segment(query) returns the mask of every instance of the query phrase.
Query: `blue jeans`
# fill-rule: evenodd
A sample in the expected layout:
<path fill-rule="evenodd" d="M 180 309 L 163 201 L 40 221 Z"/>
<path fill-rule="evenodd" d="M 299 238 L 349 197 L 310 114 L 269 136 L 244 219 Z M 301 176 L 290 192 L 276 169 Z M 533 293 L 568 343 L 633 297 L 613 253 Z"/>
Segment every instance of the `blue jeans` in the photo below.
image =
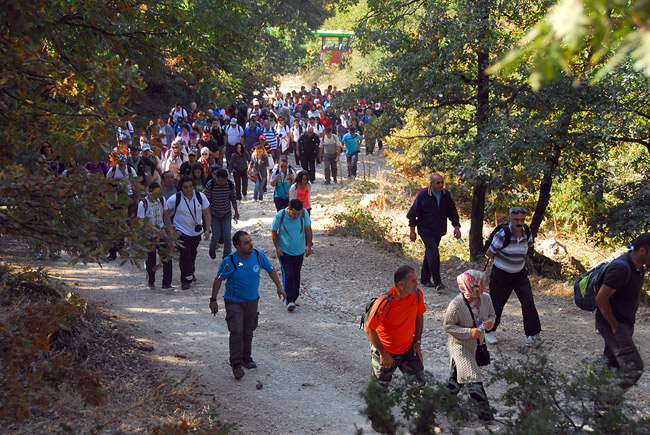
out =
<path fill-rule="evenodd" d="M 261 201 L 263 198 L 263 193 L 264 185 L 266 181 L 266 178 L 262 178 L 258 176 L 255 182 L 254 189 L 254 199 L 258 199 Z"/>
<path fill-rule="evenodd" d="M 216 251 L 218 247 L 218 242 L 222 236 L 224 240 L 223 259 L 232 252 L 231 231 L 231 227 L 232 213 L 230 212 L 220 218 L 211 215 L 211 232 L 212 232 L 210 244 L 210 250 Z"/>
<path fill-rule="evenodd" d="M 281 265 L 283 277 L 283 286 L 287 296 L 286 303 L 295 302 L 299 296 L 300 286 L 300 275 L 302 264 L 303 264 L 304 254 L 297 256 L 292 256 L 285 253 L 279 257 Z"/>

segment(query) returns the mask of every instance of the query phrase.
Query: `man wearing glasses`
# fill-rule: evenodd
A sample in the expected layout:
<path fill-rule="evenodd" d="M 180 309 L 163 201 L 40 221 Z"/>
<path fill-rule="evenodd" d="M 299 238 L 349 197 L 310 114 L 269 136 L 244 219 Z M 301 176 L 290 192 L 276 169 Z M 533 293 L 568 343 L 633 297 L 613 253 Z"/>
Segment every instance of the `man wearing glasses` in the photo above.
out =
<path fill-rule="evenodd" d="M 495 345 L 498 341 L 494 333 L 500 323 L 501 315 L 508 299 L 514 290 L 520 302 L 526 339 L 526 346 L 530 347 L 534 344 L 541 330 L 541 326 L 538 313 L 535 306 L 531 287 L 525 266 L 525 259 L 529 250 L 533 248 L 534 241 L 530 230 L 525 227 L 524 223 L 527 212 L 523 207 L 512 207 L 509 212 L 509 225 L 496 233 L 487 252 L 487 256 L 494 261 L 490 277 L 490 293 L 495 311 L 496 319 L 492 328 L 485 335 L 486 342 Z"/>
<path fill-rule="evenodd" d="M 447 231 L 447 218 L 451 221 L 454 228 L 454 237 L 461 238 L 459 215 L 450 193 L 444 188 L 444 178 L 439 174 L 435 173 L 430 176 L 430 186 L 420 191 L 408 213 L 410 232 L 410 238 L 411 242 L 416 242 L 416 228 L 425 246 L 425 254 L 421 268 L 420 281 L 423 285 L 441 290 L 446 287 L 442 282 L 440 274 L 440 263 L 439 246 L 441 238 Z"/>

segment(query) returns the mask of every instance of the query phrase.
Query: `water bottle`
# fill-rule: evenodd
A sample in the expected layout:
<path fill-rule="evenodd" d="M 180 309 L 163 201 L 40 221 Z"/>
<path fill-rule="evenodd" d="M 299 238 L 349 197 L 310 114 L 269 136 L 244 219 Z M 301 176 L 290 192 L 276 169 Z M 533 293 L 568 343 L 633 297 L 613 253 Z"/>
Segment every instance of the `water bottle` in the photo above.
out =
<path fill-rule="evenodd" d="M 481 325 L 479 327 L 480 330 L 484 332 L 486 331 L 486 329 L 483 323 L 481 323 Z"/>
<path fill-rule="evenodd" d="M 238 218 L 234 218 L 234 222 L 236 226 L 238 223 Z"/>
<path fill-rule="evenodd" d="M 460 245 L 464 245 L 465 243 L 463 239 L 461 238 L 463 237 L 458 237 L 457 240 Z"/>

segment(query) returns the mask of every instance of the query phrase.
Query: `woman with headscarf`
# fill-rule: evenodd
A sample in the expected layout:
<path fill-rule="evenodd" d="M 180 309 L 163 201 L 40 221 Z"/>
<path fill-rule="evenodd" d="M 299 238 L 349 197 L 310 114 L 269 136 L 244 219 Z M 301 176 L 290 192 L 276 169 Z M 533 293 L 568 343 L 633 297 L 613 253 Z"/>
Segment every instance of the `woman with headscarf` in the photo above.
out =
<path fill-rule="evenodd" d="M 483 384 L 484 378 L 476 360 L 476 353 L 479 342 L 484 345 L 484 331 L 491 328 L 495 319 L 495 313 L 490 296 L 483 293 L 484 287 L 484 273 L 476 270 L 468 270 L 457 277 L 457 282 L 461 293 L 451 301 L 446 311 L 443 325 L 445 331 L 449 334 L 448 345 L 450 356 L 450 377 L 448 381 L 448 387 L 452 394 L 458 394 L 463 386 L 466 386 L 471 398 L 477 403 L 479 420 L 487 421 L 494 420 Z"/>

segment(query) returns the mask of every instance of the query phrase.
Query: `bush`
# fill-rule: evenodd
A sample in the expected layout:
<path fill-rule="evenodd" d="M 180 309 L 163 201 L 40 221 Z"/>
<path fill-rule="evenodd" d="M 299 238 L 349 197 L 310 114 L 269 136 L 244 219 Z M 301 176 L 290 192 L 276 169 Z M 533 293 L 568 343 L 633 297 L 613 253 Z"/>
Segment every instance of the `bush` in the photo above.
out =
<path fill-rule="evenodd" d="M 335 231 L 346 235 L 360 237 L 374 242 L 381 247 L 391 252 L 403 255 L 404 251 L 402 243 L 390 240 L 393 229 L 392 220 L 386 217 L 373 215 L 371 211 L 364 208 L 358 205 L 350 206 L 346 211 L 335 214 L 333 218 L 336 225 Z"/>
<path fill-rule="evenodd" d="M 587 360 L 565 373 L 554 367 L 545 352 L 542 344 L 532 349 L 521 349 L 519 358 L 498 358 L 490 370 L 487 387 L 498 382 L 506 384 L 505 391 L 497 400 L 505 409 L 497 420 L 503 427 L 502 432 L 510 434 L 527 434 L 534 433 L 565 434 L 592 431 L 599 433 L 650 433 L 650 421 L 649 417 L 635 418 L 638 414 L 634 406 L 627 401 L 624 391 L 617 386 L 617 380 L 629 374 L 626 370 L 611 371 L 602 359 Z M 386 391 L 372 381 L 362 394 L 367 406 L 361 411 L 372 423 L 373 428 L 381 433 L 396 434 L 402 429 L 419 434 L 439 433 L 440 428 L 456 434 L 473 416 L 469 413 L 477 407 L 466 394 L 457 396 L 450 394 L 445 384 L 434 379 L 426 372 L 427 385 L 414 388 L 414 384 L 407 378 L 394 380 Z M 395 410 L 400 410 L 400 418 L 395 415 Z"/>

